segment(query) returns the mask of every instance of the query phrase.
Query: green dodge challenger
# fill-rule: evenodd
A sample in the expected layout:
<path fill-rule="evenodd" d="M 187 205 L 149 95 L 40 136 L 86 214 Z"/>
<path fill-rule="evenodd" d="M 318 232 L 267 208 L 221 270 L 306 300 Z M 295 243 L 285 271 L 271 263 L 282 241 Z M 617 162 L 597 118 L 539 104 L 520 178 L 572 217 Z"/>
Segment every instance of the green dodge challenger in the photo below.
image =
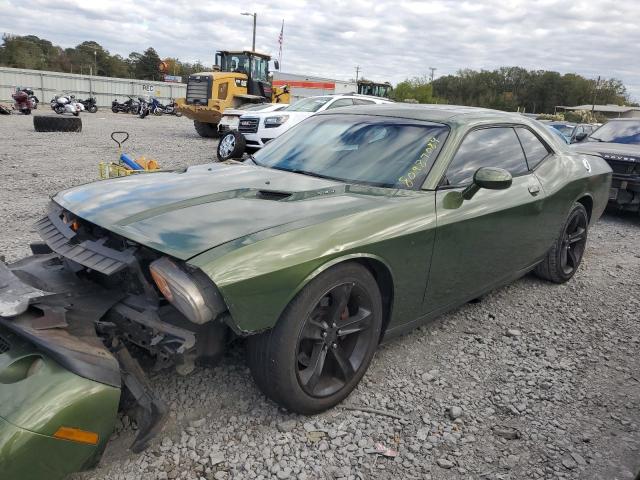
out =
<path fill-rule="evenodd" d="M 162 427 L 167 410 L 149 384 L 138 362 L 140 355 L 187 375 L 198 364 L 213 364 L 232 340 L 247 336 L 248 363 L 254 379 L 265 395 L 294 413 L 313 414 L 331 408 L 347 397 L 364 375 L 379 344 L 531 271 L 550 282 L 566 282 L 576 273 L 584 253 L 589 225 L 598 219 L 607 204 L 612 170 L 602 158 L 571 151 L 538 123 L 519 115 L 476 108 L 395 104 L 341 108 L 313 116 L 242 161 L 202 165 L 179 171 L 137 175 L 79 186 L 56 194 L 47 215 L 36 225 L 43 242 L 31 244 L 33 255 L 10 265 L 0 264 L 0 471 L 3 479 L 54 479 L 97 462 L 113 428 L 119 404 L 135 406 L 139 433 L 131 449 L 141 451 Z"/>

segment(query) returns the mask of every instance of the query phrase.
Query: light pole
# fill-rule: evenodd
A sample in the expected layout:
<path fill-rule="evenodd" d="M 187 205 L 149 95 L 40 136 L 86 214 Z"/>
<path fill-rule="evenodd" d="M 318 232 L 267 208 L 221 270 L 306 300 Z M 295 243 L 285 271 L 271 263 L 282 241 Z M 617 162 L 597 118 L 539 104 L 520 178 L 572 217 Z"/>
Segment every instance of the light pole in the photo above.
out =
<path fill-rule="evenodd" d="M 256 39 L 256 33 L 257 17 L 257 13 L 242 12 L 241 15 L 248 16 L 252 16 L 253 18 L 253 32 L 252 51 L 256 52 L 255 51 Z"/>
<path fill-rule="evenodd" d="M 98 76 L 97 75 L 97 51 L 94 50 L 94 66 L 95 70 L 94 71 L 94 75 Z"/>

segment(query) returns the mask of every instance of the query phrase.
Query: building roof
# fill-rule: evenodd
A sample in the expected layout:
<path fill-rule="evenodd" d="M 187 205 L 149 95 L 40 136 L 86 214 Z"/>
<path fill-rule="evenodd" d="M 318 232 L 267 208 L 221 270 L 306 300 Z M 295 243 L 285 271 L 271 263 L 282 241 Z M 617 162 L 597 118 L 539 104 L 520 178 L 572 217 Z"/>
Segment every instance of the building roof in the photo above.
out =
<path fill-rule="evenodd" d="M 605 113 L 623 113 L 636 110 L 640 112 L 640 107 L 634 107 L 625 105 L 621 106 L 612 104 L 604 105 L 594 105 L 588 104 L 586 105 L 582 105 L 570 107 L 571 106 L 557 106 L 558 109 L 571 110 L 575 111 L 578 110 L 585 110 L 589 111 L 592 110 Z"/>

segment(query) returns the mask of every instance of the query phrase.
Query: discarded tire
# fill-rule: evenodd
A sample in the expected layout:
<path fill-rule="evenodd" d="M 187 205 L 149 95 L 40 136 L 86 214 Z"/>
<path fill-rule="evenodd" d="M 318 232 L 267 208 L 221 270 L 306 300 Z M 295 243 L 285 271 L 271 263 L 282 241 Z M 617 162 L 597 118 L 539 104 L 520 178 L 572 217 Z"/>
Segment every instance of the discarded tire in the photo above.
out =
<path fill-rule="evenodd" d="M 46 116 L 33 116 L 34 129 L 38 132 L 82 132 L 82 121 L 80 117 Z"/>
<path fill-rule="evenodd" d="M 219 161 L 225 161 L 231 159 L 238 159 L 242 157 L 245 151 L 246 143 L 244 136 L 237 131 L 233 130 L 224 135 L 220 140 L 217 149 L 217 157 Z"/>

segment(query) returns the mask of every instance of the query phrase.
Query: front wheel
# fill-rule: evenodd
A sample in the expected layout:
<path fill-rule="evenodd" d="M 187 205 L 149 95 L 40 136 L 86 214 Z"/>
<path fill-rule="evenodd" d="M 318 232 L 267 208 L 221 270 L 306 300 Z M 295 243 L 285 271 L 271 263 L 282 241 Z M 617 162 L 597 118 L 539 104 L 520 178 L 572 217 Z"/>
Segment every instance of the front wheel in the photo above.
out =
<path fill-rule="evenodd" d="M 98 111 L 98 107 L 96 105 L 92 105 L 88 108 L 88 112 L 91 113 L 96 113 Z"/>
<path fill-rule="evenodd" d="M 570 279 L 575 274 L 582 260 L 586 246 L 589 220 L 587 212 L 584 206 L 577 202 L 572 208 L 559 237 L 551 248 L 542 262 L 536 266 L 534 273 L 541 278 L 556 283 L 564 283 Z"/>
<path fill-rule="evenodd" d="M 359 382 L 368 368 L 379 343 L 382 321 L 382 304 L 381 295 L 374 277 L 366 268 L 356 263 L 345 263 L 331 268 L 311 281 L 290 303 L 273 329 L 249 338 L 248 351 L 248 363 L 253 376 L 260 389 L 270 398 L 292 412 L 304 414 L 316 414 L 334 406 L 347 397 Z"/>
<path fill-rule="evenodd" d="M 219 141 L 217 149 L 217 157 L 219 161 L 225 161 L 231 159 L 240 159 L 244 153 L 246 145 L 246 141 L 243 135 L 237 131 L 234 130 L 227 133 Z"/>
<path fill-rule="evenodd" d="M 112 109 L 111 107 L 112 112 L 117 114 L 119 111 L 119 109 L 117 107 L 113 106 L 112 105 Z"/>

